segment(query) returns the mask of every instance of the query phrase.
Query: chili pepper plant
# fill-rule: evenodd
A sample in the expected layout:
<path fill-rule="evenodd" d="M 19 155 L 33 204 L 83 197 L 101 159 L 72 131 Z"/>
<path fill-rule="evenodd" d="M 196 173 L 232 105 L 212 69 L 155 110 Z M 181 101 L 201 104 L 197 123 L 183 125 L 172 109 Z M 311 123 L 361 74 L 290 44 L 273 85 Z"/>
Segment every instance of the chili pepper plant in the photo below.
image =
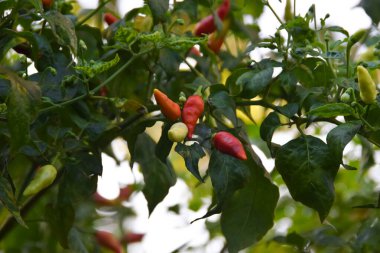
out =
<path fill-rule="evenodd" d="M 339 13 L 320 14 L 315 4 L 306 12 L 299 12 L 296 0 L 186 0 L 182 1 L 146 0 L 142 6 L 121 14 L 114 0 L 101 0 L 95 9 L 82 9 L 76 1 L 5 0 L 0 2 L 0 252 L 127 252 L 129 244 L 145 242 L 144 231 L 134 231 L 127 221 L 137 213 L 130 202 L 141 193 L 146 200 L 148 213 L 152 214 L 179 180 L 186 184 L 191 196 L 186 204 L 172 206 L 167 210 L 185 219 L 189 227 L 194 223 L 203 223 L 209 239 L 194 247 L 189 241 L 173 252 L 205 252 L 216 241 L 224 243 L 215 252 L 326 252 L 378 252 L 380 248 L 379 187 L 372 175 L 379 175 L 380 119 L 380 101 L 378 93 L 380 78 L 380 6 L 377 0 L 361 0 L 359 6 L 372 20 L 372 25 L 351 34 L 345 28 L 329 22 L 329 18 Z M 106 154 L 118 164 L 127 163 L 144 177 L 133 184 L 116 186 L 121 192 L 115 200 L 108 199 L 97 192 L 98 179 L 108 168 L 102 161 Z M 258 21 L 264 11 L 277 19 L 272 36 L 263 36 Z M 122 139 L 130 152 L 123 158 L 117 156 L 112 142 Z M 250 57 L 263 49 L 267 52 L 260 57 Z M 99 229 L 99 224 L 108 224 L 108 230 Z M 281 9 L 272 7 L 274 2 L 281 2 Z"/>

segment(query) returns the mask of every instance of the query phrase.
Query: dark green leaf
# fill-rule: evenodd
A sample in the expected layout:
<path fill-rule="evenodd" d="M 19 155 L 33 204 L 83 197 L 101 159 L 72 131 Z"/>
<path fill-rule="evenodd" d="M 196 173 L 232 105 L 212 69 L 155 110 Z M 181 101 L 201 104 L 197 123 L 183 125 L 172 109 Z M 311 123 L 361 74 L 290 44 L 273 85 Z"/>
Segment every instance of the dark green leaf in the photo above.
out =
<path fill-rule="evenodd" d="M 361 0 L 359 4 L 365 11 L 375 24 L 378 24 L 380 21 L 380 8 L 379 4 L 377 0 Z"/>
<path fill-rule="evenodd" d="M 208 99 L 208 102 L 211 108 L 212 114 L 215 118 L 221 120 L 222 115 L 232 121 L 233 124 L 236 125 L 237 119 L 235 111 L 236 109 L 236 105 L 234 99 L 230 96 L 225 88 L 217 85 L 213 85 L 211 89 L 211 94 Z"/>
<path fill-rule="evenodd" d="M 210 176 L 213 187 L 217 197 L 218 205 L 222 205 L 236 190 L 243 187 L 247 180 L 250 174 L 249 169 L 246 162 L 243 161 L 226 154 L 222 153 L 215 149 L 211 154 L 209 165 L 208 172 Z"/>
<path fill-rule="evenodd" d="M 327 118 L 341 116 L 347 116 L 352 115 L 354 114 L 354 110 L 350 105 L 342 103 L 332 103 L 330 104 L 326 104 L 313 109 L 308 112 L 309 115 L 313 115 L 314 116 Z"/>
<path fill-rule="evenodd" d="M 347 36 L 348 37 L 349 37 L 349 33 L 343 28 L 339 26 L 331 26 L 326 28 L 328 31 L 337 32 L 341 33 Z"/>
<path fill-rule="evenodd" d="M 20 214 L 20 210 L 17 204 L 12 187 L 11 183 L 5 178 L 1 176 L 0 179 L 0 200 L 3 205 L 13 216 L 19 224 L 27 228 L 27 226 L 23 220 Z"/>
<path fill-rule="evenodd" d="M 333 203 L 335 194 L 334 189 L 334 180 L 339 167 L 339 163 L 333 155 L 328 147 L 324 142 L 317 138 L 312 136 L 302 136 L 289 142 L 283 146 L 277 151 L 275 165 L 284 180 L 293 198 L 298 201 L 318 211 L 321 222 L 326 218 Z"/>
<path fill-rule="evenodd" d="M 39 87 L 36 82 L 25 80 L 21 78 L 14 73 L 4 68 L 0 68 L 0 73 L 5 74 L 11 83 L 11 88 L 7 103 L 7 113 L 8 125 L 11 136 L 11 148 L 13 152 L 16 152 L 18 149 L 29 141 L 29 126 L 34 118 L 36 109 L 36 105 L 39 101 L 41 96 L 41 92 Z"/>
<path fill-rule="evenodd" d="M 281 113 L 289 118 L 293 117 L 298 111 L 299 109 L 299 105 L 296 103 L 289 103 L 281 107 L 277 107 L 277 108 Z"/>
<path fill-rule="evenodd" d="M 307 246 L 310 242 L 300 235 L 294 232 L 293 232 L 291 233 L 290 233 L 285 236 L 277 236 L 273 238 L 273 240 L 283 244 L 292 245 L 296 246 L 298 249 L 298 250 L 302 251 L 306 248 L 309 246 Z"/>
<path fill-rule="evenodd" d="M 243 87 L 243 90 L 241 94 L 241 97 L 246 98 L 253 98 L 260 94 L 267 86 L 267 85 L 271 83 L 272 79 L 273 71 L 273 69 L 274 68 L 270 67 L 265 69 L 257 71 L 253 71 L 247 72 L 242 75 L 237 79 L 236 84 Z"/>
<path fill-rule="evenodd" d="M 45 217 L 50 227 L 53 232 L 53 234 L 57 236 L 60 243 L 64 248 L 68 248 L 69 244 L 68 239 L 69 233 L 74 223 L 75 215 L 75 211 L 71 205 L 67 204 L 59 203 L 58 206 L 53 206 L 52 204 L 48 204 L 45 209 Z"/>
<path fill-rule="evenodd" d="M 380 247 L 380 241 L 378 240 L 378 236 L 380 232 L 380 222 L 378 218 L 369 218 L 369 219 L 362 223 L 361 227 L 360 227 L 353 243 L 353 248 L 355 253 L 364 252 L 376 252 Z"/>
<path fill-rule="evenodd" d="M 172 125 L 173 124 L 164 124 L 162 128 L 162 131 L 161 136 L 156 146 L 155 150 L 155 154 L 165 165 L 168 156 L 170 152 L 173 145 L 173 142 L 169 140 L 168 135 L 167 133 Z"/>
<path fill-rule="evenodd" d="M 199 172 L 198 163 L 200 159 L 206 155 L 202 148 L 198 143 L 194 143 L 190 146 L 185 145 L 181 143 L 177 143 L 176 148 L 175 146 L 175 151 L 179 154 L 184 158 L 186 167 L 199 181 L 204 182 L 204 181 Z"/>
<path fill-rule="evenodd" d="M 336 159 L 340 162 L 342 162 L 342 154 L 345 147 L 353 138 L 358 132 L 359 131 L 361 127 L 361 123 L 359 122 L 348 122 L 350 123 L 345 123 L 340 125 L 336 127 L 328 133 L 326 141 L 328 146 Z"/>
<path fill-rule="evenodd" d="M 266 140 L 267 145 L 273 156 L 271 141 L 273 136 L 274 132 L 281 124 L 278 114 L 275 112 L 271 112 L 264 120 L 261 125 L 260 128 L 260 136 L 265 142 Z"/>
<path fill-rule="evenodd" d="M 157 23 L 166 19 L 166 13 L 169 7 L 169 0 L 145 0 L 150 8 L 155 21 L 155 23 Z"/>
<path fill-rule="evenodd" d="M 82 240 L 80 232 L 75 228 L 74 227 L 70 229 L 68 236 L 68 245 L 71 250 L 76 253 L 88 253 L 88 252 Z"/>
<path fill-rule="evenodd" d="M 142 132 L 137 138 L 135 149 L 135 161 L 140 165 L 144 179 L 145 185 L 143 191 L 145 198 L 147 199 L 149 212 L 151 214 L 156 206 L 158 204 L 163 200 L 169 191 L 170 187 L 174 185 L 176 181 L 176 177 L 174 172 L 169 162 L 166 164 L 162 163 L 155 155 L 155 149 L 156 145 L 150 136 Z"/>
<path fill-rule="evenodd" d="M 77 53 L 77 37 L 75 32 L 75 28 L 73 23 L 68 17 L 64 15 L 59 12 L 53 10 L 45 13 L 43 16 L 47 21 L 50 25 L 53 33 L 58 43 L 59 44 L 63 46 L 69 46 L 75 56 Z"/>
<path fill-rule="evenodd" d="M 251 170 L 252 174 L 247 184 L 241 189 L 235 192 L 233 196 L 227 200 L 223 207 L 221 219 L 222 232 L 226 238 L 229 251 L 230 253 L 237 252 L 259 241 L 273 225 L 274 215 L 274 211 L 276 207 L 279 196 L 278 188 L 264 175 L 262 169 L 255 165 Z"/>

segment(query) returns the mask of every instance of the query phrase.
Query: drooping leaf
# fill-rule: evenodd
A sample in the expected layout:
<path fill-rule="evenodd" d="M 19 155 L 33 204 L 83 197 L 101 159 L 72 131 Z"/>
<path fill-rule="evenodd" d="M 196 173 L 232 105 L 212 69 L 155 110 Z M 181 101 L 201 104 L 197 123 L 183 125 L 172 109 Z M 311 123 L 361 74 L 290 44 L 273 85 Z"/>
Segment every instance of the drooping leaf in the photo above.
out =
<path fill-rule="evenodd" d="M 328 133 L 326 140 L 328 145 L 334 156 L 340 162 L 342 162 L 342 154 L 345 147 L 353 138 L 358 132 L 362 126 L 360 122 L 349 122 L 340 125 L 336 127 Z"/>
<path fill-rule="evenodd" d="M 45 212 L 45 218 L 49 225 L 55 236 L 57 236 L 61 246 L 67 249 L 69 247 L 69 243 L 68 239 L 69 233 L 74 223 L 75 215 L 75 211 L 71 205 L 67 204 L 60 203 L 56 206 L 50 204 L 46 205 Z"/>
<path fill-rule="evenodd" d="M 155 21 L 155 23 L 157 23 L 166 19 L 166 12 L 168 11 L 169 5 L 169 0 L 145 0 L 150 8 Z"/>
<path fill-rule="evenodd" d="M 46 12 L 43 16 L 47 21 L 49 23 L 53 33 L 58 43 L 59 44 L 63 46 L 69 46 L 75 56 L 77 53 L 77 37 L 75 32 L 75 28 L 73 23 L 68 17 L 57 11 L 53 10 Z"/>
<path fill-rule="evenodd" d="M 0 69 L 0 73 L 4 74 L 9 79 L 11 83 L 11 87 L 7 103 L 7 113 L 8 125 L 11 136 L 11 148 L 13 152 L 16 152 L 18 149 L 29 141 L 30 133 L 29 127 L 35 115 L 36 110 L 36 106 L 39 102 L 41 97 L 41 92 L 39 87 L 36 82 L 25 80 L 21 78 L 11 71 L 1 67 Z"/>
<path fill-rule="evenodd" d="M 273 155 L 271 142 L 274 132 L 281 124 L 278 114 L 275 112 L 271 112 L 264 120 L 261 125 L 260 128 L 260 137 L 265 141 L 266 141 L 268 147 L 272 154 Z"/>
<path fill-rule="evenodd" d="M 243 87 L 243 92 L 242 90 L 241 96 L 244 98 L 253 98 L 260 94 L 267 86 L 272 81 L 273 69 L 272 67 L 269 67 L 262 70 L 256 71 L 256 70 L 248 72 L 247 72 L 242 75 L 237 79 L 236 84 Z"/>
<path fill-rule="evenodd" d="M 81 233 L 76 228 L 72 227 L 69 232 L 68 237 L 68 247 L 75 252 L 80 253 L 88 253 L 88 251 L 86 248 L 85 244 L 83 243 Z"/>
<path fill-rule="evenodd" d="M 27 228 L 27 226 L 22 218 L 20 214 L 20 210 L 17 204 L 11 184 L 5 177 L 1 176 L 0 179 L 0 200 L 3 206 L 11 213 L 18 223 L 26 228 Z"/>
<path fill-rule="evenodd" d="M 350 106 L 348 104 L 340 103 L 332 103 L 330 104 L 326 104 L 313 109 L 308 112 L 309 115 L 311 115 L 319 117 L 323 117 L 327 118 L 341 116 L 346 116 L 353 115 L 354 113 L 354 109 Z"/>
<path fill-rule="evenodd" d="M 172 124 L 164 124 L 162 128 L 162 131 L 161 136 L 156 146 L 155 150 L 155 154 L 165 165 L 168 156 L 170 152 L 173 145 L 173 142 L 168 138 L 168 134 L 167 134 Z"/>
<path fill-rule="evenodd" d="M 326 218 L 333 203 L 335 194 L 334 187 L 334 180 L 339 167 L 339 163 L 331 152 L 328 146 L 324 142 L 317 138 L 312 136 L 302 136 L 289 142 L 277 150 L 276 156 L 275 165 L 285 182 L 294 200 L 299 201 L 305 205 L 314 209 L 319 213 L 321 222 Z"/>
<path fill-rule="evenodd" d="M 204 151 L 201 146 L 197 143 L 193 143 L 192 145 L 188 146 L 178 142 L 174 150 L 184 158 L 186 167 L 199 181 L 204 182 L 204 181 L 202 177 L 199 172 L 198 163 L 200 159 L 206 155 Z"/>
<path fill-rule="evenodd" d="M 163 200 L 168 193 L 170 187 L 174 185 L 176 181 L 176 177 L 174 172 L 169 161 L 165 164 L 161 162 L 162 161 L 155 156 L 155 149 L 156 145 L 150 136 L 142 132 L 137 138 L 135 149 L 135 160 L 140 166 L 144 179 L 145 185 L 143 191 L 144 196 L 147 200 L 149 213 L 151 214 L 156 206 Z"/>
<path fill-rule="evenodd" d="M 236 190 L 242 188 L 246 182 L 250 174 L 249 169 L 247 163 L 243 161 L 226 154 L 222 153 L 215 149 L 211 154 L 208 172 L 210 176 L 213 187 L 217 197 L 218 205 L 222 205 Z"/>
<path fill-rule="evenodd" d="M 251 176 L 244 188 L 236 191 L 231 198 L 227 200 L 222 209 L 221 221 L 222 231 L 227 241 L 229 252 L 233 253 L 245 248 L 259 241 L 274 224 L 274 211 L 276 207 L 279 196 L 278 188 L 270 182 L 268 178 L 264 176 L 262 169 L 255 165 L 250 165 Z"/>

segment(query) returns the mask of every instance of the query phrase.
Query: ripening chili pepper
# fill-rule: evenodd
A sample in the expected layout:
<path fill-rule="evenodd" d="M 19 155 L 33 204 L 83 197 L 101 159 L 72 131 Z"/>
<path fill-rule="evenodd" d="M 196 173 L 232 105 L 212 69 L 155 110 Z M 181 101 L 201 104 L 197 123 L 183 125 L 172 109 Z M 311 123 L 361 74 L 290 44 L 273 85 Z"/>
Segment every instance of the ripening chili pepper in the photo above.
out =
<path fill-rule="evenodd" d="M 104 14 L 104 21 L 109 25 L 111 25 L 117 21 L 118 21 L 118 18 L 116 17 L 112 14 L 108 12 Z"/>
<path fill-rule="evenodd" d="M 230 20 L 226 19 L 228 20 L 223 21 L 223 27 L 221 31 L 216 31 L 209 36 L 207 44 L 210 49 L 215 53 L 217 54 L 219 53 L 224 41 L 227 34 L 229 30 L 230 24 Z"/>
<path fill-rule="evenodd" d="M 97 241 L 99 244 L 100 245 L 114 252 L 115 253 L 122 253 L 123 251 L 122 245 L 121 244 L 118 240 L 112 233 L 105 231 L 96 231 L 95 233 L 95 237 Z"/>
<path fill-rule="evenodd" d="M 195 28 L 194 33 L 196 36 L 200 36 L 204 34 L 209 34 L 215 31 L 217 28 L 215 24 L 214 16 L 213 15 L 209 15 L 198 22 Z M 223 2 L 218 8 L 216 12 L 218 16 L 221 20 L 224 20 L 228 14 L 230 9 L 230 0 L 224 0 Z"/>
<path fill-rule="evenodd" d="M 363 102 L 367 104 L 370 104 L 375 103 L 377 94 L 376 85 L 369 73 L 367 69 L 362 66 L 358 66 L 357 69 L 358 82 L 359 84 L 360 96 Z"/>
<path fill-rule="evenodd" d="M 53 183 L 55 179 L 57 174 L 57 170 L 54 166 L 49 164 L 50 165 L 45 165 L 37 169 L 35 174 L 33 178 L 23 193 L 24 196 L 34 195 L 46 188 Z"/>
<path fill-rule="evenodd" d="M 161 111 L 165 117 L 172 121 L 174 121 L 178 119 L 181 115 L 181 111 L 180 106 L 169 98 L 168 98 L 166 94 L 162 93 L 159 89 L 154 89 L 154 95 L 155 99 L 161 110 Z"/>
<path fill-rule="evenodd" d="M 182 142 L 186 137 L 188 133 L 188 129 L 186 125 L 187 124 L 181 123 L 183 122 L 179 122 L 172 125 L 168 132 L 168 138 L 173 142 Z"/>
<path fill-rule="evenodd" d="M 193 95 L 189 97 L 188 98 L 183 107 L 182 112 L 182 119 L 183 123 L 185 123 L 188 129 L 187 138 L 191 139 L 193 133 L 197 122 L 199 118 L 202 114 L 204 110 L 204 103 L 202 97 L 198 95 Z"/>
<path fill-rule="evenodd" d="M 227 154 L 239 159 L 243 160 L 247 160 L 247 157 L 243 146 L 239 139 L 237 138 L 233 135 L 228 132 L 222 131 L 217 133 L 213 136 L 213 143 L 216 149 L 223 153 Z"/>
<path fill-rule="evenodd" d="M 128 233 L 123 237 L 123 241 L 127 243 L 131 243 L 140 242 L 143 238 L 146 235 L 142 233 L 134 233 L 130 232 Z"/>

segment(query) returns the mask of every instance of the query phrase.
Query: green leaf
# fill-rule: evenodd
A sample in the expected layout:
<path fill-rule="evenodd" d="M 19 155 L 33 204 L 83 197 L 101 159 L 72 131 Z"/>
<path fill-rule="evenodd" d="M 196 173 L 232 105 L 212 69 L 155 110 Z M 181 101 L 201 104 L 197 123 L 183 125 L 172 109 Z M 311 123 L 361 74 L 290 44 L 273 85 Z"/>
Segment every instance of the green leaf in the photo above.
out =
<path fill-rule="evenodd" d="M 0 200 L 2 204 L 13 216 L 19 224 L 26 228 L 27 228 L 27 226 L 23 220 L 20 214 L 20 210 L 17 204 L 12 187 L 11 183 L 5 178 L 2 175 L 0 178 Z"/>
<path fill-rule="evenodd" d="M 326 104 L 313 109 L 308 112 L 309 115 L 313 115 L 314 116 L 328 118 L 340 116 L 349 116 L 354 114 L 355 113 L 353 108 L 349 105 L 342 103 L 332 103 L 330 104 Z"/>
<path fill-rule="evenodd" d="M 69 245 L 68 239 L 69 233 L 74 223 L 75 215 L 75 211 L 71 205 L 67 204 L 60 203 L 56 206 L 50 204 L 46 205 L 45 210 L 45 217 L 53 233 L 53 235 L 57 236 L 60 243 L 62 247 L 68 249 Z"/>
<path fill-rule="evenodd" d="M 327 138 L 326 137 L 327 144 L 333 154 L 333 155 L 341 164 L 342 160 L 342 154 L 345 147 L 354 137 L 358 132 L 362 126 L 360 122 L 349 122 L 340 125 L 336 127 L 328 133 Z"/>
<path fill-rule="evenodd" d="M 249 169 L 246 162 L 243 161 L 226 154 L 220 152 L 214 149 L 211 154 L 208 171 L 215 192 L 217 197 L 218 205 L 222 205 L 236 190 L 242 188 L 246 182 L 250 174 Z"/>
<path fill-rule="evenodd" d="M 103 61 L 92 61 L 86 62 L 88 61 L 84 61 L 79 65 L 74 67 L 75 69 L 80 71 L 84 73 L 88 77 L 92 78 L 97 75 L 106 71 L 114 66 L 118 63 L 120 59 L 118 54 L 116 54 L 114 58 L 114 59 L 105 62 Z"/>
<path fill-rule="evenodd" d="M 261 125 L 260 128 L 260 136 L 265 142 L 266 140 L 267 145 L 273 156 L 271 140 L 275 130 L 281 125 L 281 123 L 278 114 L 275 112 L 271 112 L 264 120 Z"/>
<path fill-rule="evenodd" d="M 229 252 L 233 253 L 245 248 L 259 241 L 273 225 L 274 215 L 274 211 L 276 207 L 279 196 L 278 188 L 274 185 L 271 182 L 268 178 L 264 176 L 262 169 L 257 166 L 251 168 L 252 174 L 247 184 L 241 189 L 235 192 L 233 196 L 225 202 L 222 210 L 221 221 L 222 231 L 227 241 Z"/>
<path fill-rule="evenodd" d="M 236 111 L 236 105 L 234 100 L 232 96 L 230 96 L 227 90 L 223 86 L 219 85 L 214 85 L 212 86 L 211 87 L 211 93 L 208 99 L 208 103 L 210 106 L 211 112 L 214 117 L 221 122 L 222 122 L 222 118 L 223 116 L 227 118 L 232 121 L 232 122 L 236 127 L 237 123 L 237 119 L 235 111 Z M 223 124 L 218 124 L 219 126 L 223 126 Z"/>
<path fill-rule="evenodd" d="M 169 7 L 169 0 L 145 0 L 151 10 L 152 14 L 156 24 L 161 21 L 165 21 L 166 19 L 166 12 L 168 11 Z"/>
<path fill-rule="evenodd" d="M 319 213 L 321 222 L 326 218 L 333 203 L 335 194 L 334 189 L 334 180 L 339 168 L 339 163 L 333 155 L 328 147 L 324 142 L 317 138 L 312 136 L 302 136 L 289 142 L 277 150 L 276 156 L 275 165 L 285 182 L 294 200 L 299 201 L 305 205 L 314 209 Z"/>
<path fill-rule="evenodd" d="M 11 71 L 7 69 L 0 67 L 0 73 L 5 74 L 6 78 L 10 80 L 11 84 L 11 88 L 8 99 L 7 104 L 7 113 L 8 125 L 11 136 L 11 146 L 12 152 L 16 152 L 18 149 L 29 141 L 30 133 L 29 127 L 31 123 L 34 118 L 36 110 L 36 106 L 39 102 L 41 97 L 41 92 L 39 87 L 36 82 L 25 80 L 21 78 Z"/>
<path fill-rule="evenodd" d="M 82 237 L 80 233 L 77 229 L 73 227 L 73 228 L 70 229 L 68 236 L 68 245 L 70 249 L 77 253 L 88 253 L 88 252 L 83 242 L 81 237 Z"/>
<path fill-rule="evenodd" d="M 186 167 L 199 181 L 204 182 L 204 181 L 199 172 L 198 163 L 200 159 L 206 155 L 203 149 L 202 150 L 202 146 L 197 143 L 194 143 L 190 146 L 185 145 L 181 143 L 177 143 L 176 148 L 175 146 L 175 151 L 179 154 L 184 158 Z"/>
<path fill-rule="evenodd" d="M 58 44 L 62 46 L 69 46 L 75 56 L 77 53 L 77 39 L 73 22 L 66 16 L 57 11 L 53 10 L 50 11 L 46 12 L 43 16 L 50 25 L 53 33 L 56 39 Z"/>
<path fill-rule="evenodd" d="M 161 136 L 157 144 L 155 149 L 155 153 L 156 157 L 160 159 L 163 163 L 166 163 L 167 158 L 170 152 L 173 145 L 173 142 L 169 140 L 168 135 L 169 134 L 167 134 L 172 125 L 173 124 L 167 124 L 167 123 L 163 125 L 162 129 Z"/>
<path fill-rule="evenodd" d="M 348 31 L 347 31 L 343 28 L 339 26 L 331 26 L 326 28 L 328 31 L 337 32 L 344 34 L 347 37 L 349 37 L 349 35 Z"/>
<path fill-rule="evenodd" d="M 156 206 L 163 200 L 168 193 L 171 186 L 175 184 L 176 180 L 176 176 L 169 161 L 167 164 L 162 163 L 155 155 L 155 149 L 156 145 L 150 136 L 142 132 L 137 138 L 135 149 L 135 161 L 139 164 L 143 174 L 144 178 L 145 185 L 143 191 L 142 189 L 144 195 L 147 200 L 149 213 L 151 214 Z"/>
<path fill-rule="evenodd" d="M 243 90 L 241 94 L 241 97 L 246 98 L 253 98 L 260 94 L 267 86 L 267 85 L 271 83 L 272 79 L 273 72 L 273 68 L 269 67 L 262 70 L 256 71 L 256 70 L 248 72 L 247 72 L 242 75 L 237 79 L 236 84 L 242 86 Z"/>

